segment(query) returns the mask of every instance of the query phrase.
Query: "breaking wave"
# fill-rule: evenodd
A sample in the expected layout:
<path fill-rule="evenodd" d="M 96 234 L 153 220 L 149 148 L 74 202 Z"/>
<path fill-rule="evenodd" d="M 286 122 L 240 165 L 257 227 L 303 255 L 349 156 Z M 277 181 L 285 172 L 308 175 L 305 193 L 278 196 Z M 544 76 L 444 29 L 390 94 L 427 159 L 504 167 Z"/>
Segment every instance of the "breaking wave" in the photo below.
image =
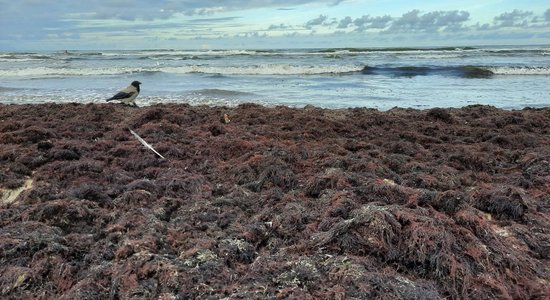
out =
<path fill-rule="evenodd" d="M 194 94 L 206 96 L 219 97 L 227 97 L 246 96 L 252 96 L 255 94 L 246 92 L 232 90 L 216 89 L 204 89 L 200 90 L 194 91 Z"/>
<path fill-rule="evenodd" d="M 142 68 L 128 68 L 124 67 L 118 68 L 92 68 L 76 69 L 66 68 L 44 67 L 35 67 L 31 68 L 27 68 L 7 70 L 0 70 L 0 77 L 12 77 L 37 78 L 60 77 L 83 76 L 119 75 L 124 74 L 129 74 L 145 72 L 150 72 L 153 70 L 146 70 Z"/>
<path fill-rule="evenodd" d="M 429 57 L 441 58 L 441 56 L 461 57 L 463 55 L 485 55 L 502 57 L 503 56 L 529 56 L 542 57 L 550 55 L 550 47 L 546 46 L 538 47 L 508 48 L 449 47 L 415 48 L 400 47 L 378 48 L 343 48 L 321 49 L 289 49 L 255 50 L 248 49 L 240 50 L 189 50 L 167 49 L 119 51 L 115 50 L 93 51 L 72 51 L 40 52 L 10 52 L 0 53 L 0 61 L 56 60 L 81 60 L 85 59 L 120 60 L 128 59 L 153 60 L 187 60 L 216 59 L 230 57 L 294 57 L 299 56 L 336 58 L 340 56 L 347 56 L 388 54 L 403 55 L 416 55 L 420 57 Z"/>
<path fill-rule="evenodd" d="M 0 78 L 51 78 L 89 76 L 108 76 L 134 74 L 145 76 L 161 73 L 166 74 L 202 74 L 216 76 L 283 76 L 287 75 L 300 76 L 316 75 L 341 76 L 362 74 L 367 75 L 383 75 L 393 77 L 407 77 L 436 75 L 469 78 L 489 78 L 496 75 L 538 75 L 550 75 L 550 67 L 512 66 L 501 67 L 479 66 L 396 66 L 332 65 L 302 65 L 280 64 L 237 65 L 219 66 L 197 64 L 178 66 L 168 66 L 164 64 L 154 66 L 132 67 L 126 66 L 122 67 L 88 68 L 54 67 L 45 67 L 47 66 L 0 70 Z"/>
<path fill-rule="evenodd" d="M 259 65 L 237 66 L 206 66 L 198 65 L 175 67 L 165 67 L 161 68 L 162 72 L 178 74 L 195 73 L 210 74 L 233 75 L 308 75 L 337 74 L 345 74 L 360 71 L 361 67 L 356 65 L 330 65 L 324 66 L 302 65 L 276 64 L 263 64 Z"/>
<path fill-rule="evenodd" d="M 73 69 L 69 68 L 40 67 L 6 70 L 0 70 L 0 77 L 21 77 L 32 78 L 55 77 L 86 76 L 102 76 L 109 75 L 140 74 L 144 75 L 157 73 L 178 74 L 191 74 L 196 73 L 216 75 L 308 75 L 331 74 L 343 74 L 360 71 L 362 67 L 353 65 L 345 66 L 334 65 L 332 66 L 298 66 L 283 64 L 275 65 L 230 66 L 215 66 L 199 65 L 177 66 L 173 67 L 169 66 L 158 66 L 134 68 L 130 67 L 92 68 Z"/>
<path fill-rule="evenodd" d="M 539 67 L 523 66 L 520 66 L 516 67 L 491 67 L 487 69 L 491 70 L 494 74 L 501 75 L 550 75 L 550 67 Z"/>

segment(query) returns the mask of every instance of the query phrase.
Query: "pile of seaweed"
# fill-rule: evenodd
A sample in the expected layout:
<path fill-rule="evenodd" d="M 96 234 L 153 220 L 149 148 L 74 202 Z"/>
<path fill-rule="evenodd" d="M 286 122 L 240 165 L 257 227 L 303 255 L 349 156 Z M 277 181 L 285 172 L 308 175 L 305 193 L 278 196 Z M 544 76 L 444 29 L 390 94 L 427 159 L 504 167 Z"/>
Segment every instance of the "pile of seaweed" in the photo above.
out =
<path fill-rule="evenodd" d="M 179 104 L 135 108 L 103 104 L 45 104 L 41 105 L 0 105 L 0 298 L 5 299 L 264 299 L 268 298 L 325 299 L 466 299 L 548 299 L 550 295 L 550 109 L 503 110 L 479 105 L 455 109 L 414 110 L 397 108 L 384 112 L 363 108 L 332 110 L 316 108 L 263 107 L 249 103 L 235 107 L 208 107 Z M 141 144 L 128 130 L 134 131 L 167 159 L 162 159 Z"/>

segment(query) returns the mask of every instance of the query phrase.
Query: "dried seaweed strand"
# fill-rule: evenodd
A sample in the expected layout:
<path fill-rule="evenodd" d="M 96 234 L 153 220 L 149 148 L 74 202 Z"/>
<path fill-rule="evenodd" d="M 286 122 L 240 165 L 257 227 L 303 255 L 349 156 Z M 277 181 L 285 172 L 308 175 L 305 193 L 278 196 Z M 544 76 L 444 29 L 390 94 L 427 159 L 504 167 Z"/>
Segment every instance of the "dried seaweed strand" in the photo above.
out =
<path fill-rule="evenodd" d="M 160 157 L 163 159 L 165 159 L 165 157 L 163 156 L 158 152 L 149 144 L 136 133 L 132 130 L 133 129 L 128 128 L 131 133 L 145 146 L 151 150 L 155 153 Z"/>

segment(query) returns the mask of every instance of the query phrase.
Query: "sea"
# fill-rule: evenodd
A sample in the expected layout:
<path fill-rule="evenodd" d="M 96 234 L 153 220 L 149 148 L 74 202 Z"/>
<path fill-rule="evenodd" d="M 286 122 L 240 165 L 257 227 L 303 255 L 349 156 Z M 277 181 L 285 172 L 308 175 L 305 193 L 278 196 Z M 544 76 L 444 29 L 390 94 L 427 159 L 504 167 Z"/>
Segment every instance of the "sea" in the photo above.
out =
<path fill-rule="evenodd" d="M 161 103 L 187 103 L 192 105 L 235 106 L 244 103 L 255 103 L 271 107 L 281 105 L 295 107 L 310 105 L 325 108 L 341 108 L 362 107 L 386 110 L 396 107 L 422 109 L 437 107 L 460 107 L 477 104 L 489 105 L 505 109 L 537 108 L 550 106 L 550 46 L 499 46 L 424 48 L 334 48 L 312 49 L 238 50 L 180 50 L 176 49 L 83 51 L 63 50 L 56 51 L 0 52 L 0 103 L 10 104 L 57 103 L 101 103 L 134 80 L 142 82 L 140 95 L 135 102 L 141 107 Z"/>

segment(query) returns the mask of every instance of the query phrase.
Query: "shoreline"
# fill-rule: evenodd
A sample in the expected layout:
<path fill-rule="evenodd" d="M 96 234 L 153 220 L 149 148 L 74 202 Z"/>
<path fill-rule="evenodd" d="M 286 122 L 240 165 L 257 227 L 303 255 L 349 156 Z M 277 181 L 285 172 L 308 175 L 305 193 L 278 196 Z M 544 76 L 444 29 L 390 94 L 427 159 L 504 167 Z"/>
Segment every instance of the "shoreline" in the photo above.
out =
<path fill-rule="evenodd" d="M 0 284 L 0 296 L 8 298 L 140 297 L 166 299 L 209 297 L 258 299 L 277 298 L 506 298 L 523 299 L 550 296 L 550 108 L 526 108 L 511 111 L 485 105 L 426 109 L 395 108 L 384 112 L 370 108 L 327 109 L 308 106 L 301 108 L 244 104 L 233 107 L 166 104 L 133 108 L 115 104 L 0 104 L 0 197 L 18 189 L 19 195 L 0 206 Z M 167 159 L 161 159 L 134 138 L 129 127 Z"/>
<path fill-rule="evenodd" d="M 400 106 L 395 106 L 385 110 L 374 107 L 364 106 L 342 107 L 328 107 L 318 106 L 310 104 L 292 105 L 281 103 L 272 104 L 250 101 L 252 102 L 241 102 L 233 104 L 212 104 L 204 103 L 204 104 L 188 102 L 156 102 L 151 104 L 139 105 L 139 101 L 136 101 L 137 107 L 130 107 L 133 109 L 144 109 L 148 108 L 178 106 L 202 108 L 223 109 L 235 109 L 240 107 L 255 106 L 261 107 L 267 109 L 271 109 L 284 108 L 301 110 L 301 109 L 334 111 L 357 110 L 361 110 L 374 111 L 384 113 L 399 110 L 426 112 L 430 110 L 461 110 L 482 107 L 492 110 L 499 110 L 511 112 L 526 110 L 550 110 L 550 106 L 541 104 L 541 106 L 531 106 L 527 105 L 522 107 L 512 108 L 501 107 L 490 104 L 477 103 L 456 107 L 437 106 L 421 108 L 422 107 Z M 109 103 L 103 100 L 95 102 L 51 102 L 29 103 L 9 103 L 0 102 L 0 107 L 7 106 L 85 106 L 96 106 L 101 107 L 110 105 L 121 108 L 128 107 L 120 103 Z"/>

